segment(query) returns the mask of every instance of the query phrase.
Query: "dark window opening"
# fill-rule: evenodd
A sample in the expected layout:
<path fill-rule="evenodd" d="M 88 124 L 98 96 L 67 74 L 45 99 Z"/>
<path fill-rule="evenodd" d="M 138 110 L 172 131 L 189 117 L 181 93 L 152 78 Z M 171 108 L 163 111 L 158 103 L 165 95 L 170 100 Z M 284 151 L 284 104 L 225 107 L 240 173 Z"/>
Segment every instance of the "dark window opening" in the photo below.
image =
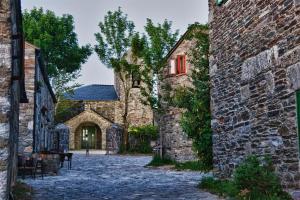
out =
<path fill-rule="evenodd" d="M 132 75 L 132 87 L 135 88 L 140 88 L 141 83 L 141 79 L 140 75 L 136 72 L 133 72 Z"/>

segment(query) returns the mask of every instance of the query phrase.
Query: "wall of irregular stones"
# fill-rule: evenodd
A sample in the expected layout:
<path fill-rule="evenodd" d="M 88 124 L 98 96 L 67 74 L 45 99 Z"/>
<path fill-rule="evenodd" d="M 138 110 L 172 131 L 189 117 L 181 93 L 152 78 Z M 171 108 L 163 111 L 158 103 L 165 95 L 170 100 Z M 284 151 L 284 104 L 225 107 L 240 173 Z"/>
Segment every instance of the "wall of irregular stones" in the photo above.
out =
<path fill-rule="evenodd" d="M 210 72 L 212 88 L 211 97 L 214 161 L 214 165 L 218 176 L 229 177 L 236 166 L 244 160 L 246 156 L 251 154 L 271 156 L 277 172 L 281 178 L 282 184 L 288 187 L 300 187 L 299 150 L 297 131 L 296 98 L 295 91 L 300 89 L 298 82 L 300 75 L 300 0 L 294 0 L 287 1 L 277 0 L 273 1 L 265 0 L 246 1 L 242 0 L 230 0 L 220 6 L 216 5 L 215 0 L 210 0 L 210 33 L 211 47 Z"/>
<path fill-rule="evenodd" d="M 36 152 L 45 151 L 49 151 L 53 149 L 53 143 L 51 142 L 54 134 L 55 124 L 54 120 L 55 110 L 56 98 L 51 87 L 46 70 L 46 66 L 44 64 L 40 50 L 36 49 L 35 52 L 36 53 L 35 60 L 35 88 L 35 102 L 33 134 L 33 151 Z"/>
<path fill-rule="evenodd" d="M 18 126 L 19 102 L 26 102 L 26 95 L 23 89 L 24 88 L 23 75 L 23 49 L 22 30 L 21 9 L 19 0 L 1 0 L 0 3 L 0 148 L 1 152 L 0 159 L 0 199 L 8 199 L 8 195 L 10 191 L 11 186 L 14 185 L 16 177 L 18 137 Z"/>
<path fill-rule="evenodd" d="M 145 98 L 141 95 L 141 89 L 138 87 L 134 87 L 130 89 L 129 101 L 128 106 L 128 121 L 131 127 L 132 126 L 139 126 L 153 123 L 153 112 L 150 106 L 146 105 L 143 104 L 141 100 Z M 120 100 L 118 105 L 117 103 L 116 106 L 116 123 L 123 123 L 122 115 L 123 115 L 125 108 L 125 94 L 122 81 L 120 79 L 116 72 L 115 74 L 115 86 L 117 94 L 118 95 Z M 130 50 L 127 55 L 126 60 L 130 63 L 134 63 L 133 59 L 132 58 Z M 129 79 L 127 83 L 130 86 L 134 85 L 133 84 L 131 79 Z M 140 82 L 141 86 L 146 87 L 144 82 Z M 139 65 L 141 62 L 139 59 L 137 62 Z"/>
<path fill-rule="evenodd" d="M 162 143 L 164 156 L 168 157 L 179 162 L 191 161 L 197 159 L 195 152 L 193 152 L 192 147 L 192 141 L 187 134 L 183 132 L 180 124 L 181 116 L 184 110 L 169 105 L 169 103 L 161 101 L 161 104 L 163 108 L 163 114 L 159 116 L 159 130 L 162 137 Z M 193 42 L 189 40 L 183 40 L 175 49 L 170 55 L 168 59 L 168 65 L 164 69 L 162 74 L 163 78 L 159 85 L 160 87 L 159 92 L 163 97 L 169 92 L 171 96 L 178 87 L 192 87 L 191 77 L 193 66 L 188 62 L 190 50 L 193 46 Z M 177 59 L 177 55 L 186 55 L 186 62 L 187 74 L 170 75 L 170 68 L 169 64 L 172 59 Z M 164 91 L 164 89 L 166 85 L 171 86 L 170 91 Z"/>
<path fill-rule="evenodd" d="M 20 130 L 19 139 L 19 152 L 21 153 L 25 152 L 30 153 L 33 151 L 38 152 L 42 150 L 51 150 L 53 147 L 54 125 L 54 112 L 56 99 L 51 87 L 45 67 L 43 63 L 39 49 L 33 45 L 26 42 L 25 45 L 25 80 L 28 103 L 20 104 L 20 115 L 19 117 L 20 121 L 19 126 Z"/>
<path fill-rule="evenodd" d="M 25 80 L 26 84 L 25 87 L 28 100 L 28 103 L 21 103 L 20 105 L 19 124 L 19 153 L 23 153 L 24 151 L 28 153 L 31 153 L 33 149 L 33 137 L 34 115 L 34 109 L 35 87 L 35 47 L 29 44 L 30 43 L 25 43 L 24 65 L 25 71 Z"/>
<path fill-rule="evenodd" d="M 12 68 L 11 63 L 11 36 L 9 19 L 10 11 L 9 5 L 10 1 L 6 0 L 1 2 L 0 9 L 0 61 L 0 78 L 1 76 L 0 83 L 0 105 L 1 109 L 0 116 L 0 148 L 3 153 L 0 157 L 0 199 L 6 199 L 7 195 L 7 181 L 8 175 L 7 170 L 9 159 L 8 151 L 9 151 L 10 122 L 8 114 L 11 108 L 10 95 L 9 97 L 10 90 L 11 72 Z"/>
<path fill-rule="evenodd" d="M 106 147 L 106 134 L 107 130 L 111 125 L 113 122 L 105 118 L 100 115 L 90 107 L 86 107 L 84 111 L 78 115 L 67 121 L 65 123 L 70 129 L 70 134 L 69 138 L 70 142 L 69 148 L 72 149 L 81 149 L 81 138 L 82 130 L 81 132 L 82 125 L 90 124 L 91 125 L 96 125 L 97 127 L 97 133 L 101 138 L 101 149 L 105 149 Z"/>

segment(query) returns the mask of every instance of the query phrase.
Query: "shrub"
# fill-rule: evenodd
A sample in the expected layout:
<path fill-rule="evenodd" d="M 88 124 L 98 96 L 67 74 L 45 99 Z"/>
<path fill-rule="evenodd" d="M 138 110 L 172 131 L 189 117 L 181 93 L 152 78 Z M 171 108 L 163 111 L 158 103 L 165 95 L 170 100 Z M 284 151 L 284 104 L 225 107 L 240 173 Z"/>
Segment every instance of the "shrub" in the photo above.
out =
<path fill-rule="evenodd" d="M 156 140 L 158 137 L 158 128 L 157 126 L 149 125 L 146 125 L 142 126 L 133 126 L 129 128 L 129 134 L 137 138 L 148 138 L 152 140 Z"/>
<path fill-rule="evenodd" d="M 272 165 L 272 161 L 266 157 L 262 162 L 256 156 L 249 156 L 235 171 L 233 181 L 237 188 L 241 191 L 240 196 L 247 199 L 267 200 L 268 199 L 273 200 L 277 199 L 284 200 L 288 200 L 292 198 L 288 194 L 284 192 L 281 186 L 279 179 L 274 172 L 274 169 Z"/>
<path fill-rule="evenodd" d="M 156 126 L 150 125 L 146 125 L 144 126 L 134 127 L 130 127 L 129 130 L 129 135 L 130 139 L 129 144 L 130 142 L 129 152 L 140 153 L 152 153 L 151 140 L 157 140 L 158 136 L 158 129 Z"/>
<path fill-rule="evenodd" d="M 156 167 L 167 165 L 174 165 L 175 163 L 174 161 L 168 158 L 162 158 L 158 155 L 154 155 L 152 160 L 151 161 L 147 166 L 151 166 Z"/>
<path fill-rule="evenodd" d="M 18 181 L 17 181 L 16 185 L 12 188 L 12 197 L 13 199 L 22 200 L 31 200 L 33 195 L 33 192 L 31 187 L 22 182 Z"/>
<path fill-rule="evenodd" d="M 274 172 L 274 169 L 271 163 L 271 160 L 267 158 L 261 161 L 255 156 L 250 156 L 239 166 L 236 169 L 233 176 L 233 180 L 216 180 L 212 178 L 207 178 L 203 179 L 200 185 L 201 188 L 206 189 L 213 193 L 223 196 L 233 197 L 238 200 L 292 200 L 291 196 L 287 192 L 283 191 L 282 187 L 280 183 L 279 179 Z"/>
<path fill-rule="evenodd" d="M 175 168 L 175 169 L 180 170 L 184 170 L 201 171 L 209 171 L 210 169 L 211 168 L 207 168 L 207 166 L 200 161 L 187 161 L 189 162 L 180 163 L 176 163 Z"/>
<path fill-rule="evenodd" d="M 234 197 L 238 196 L 239 192 L 239 191 L 232 181 L 226 180 L 217 180 L 212 177 L 205 177 L 207 178 L 203 178 L 199 186 L 200 186 L 200 188 L 206 189 L 210 192 L 214 194 L 218 195 L 222 197 Z"/>

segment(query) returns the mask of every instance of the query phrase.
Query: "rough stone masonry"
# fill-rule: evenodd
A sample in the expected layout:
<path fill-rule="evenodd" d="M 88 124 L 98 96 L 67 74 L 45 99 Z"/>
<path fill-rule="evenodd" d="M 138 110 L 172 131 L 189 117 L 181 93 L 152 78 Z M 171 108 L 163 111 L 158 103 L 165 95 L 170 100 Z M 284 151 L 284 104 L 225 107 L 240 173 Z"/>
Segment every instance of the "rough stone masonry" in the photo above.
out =
<path fill-rule="evenodd" d="M 182 109 L 174 106 L 170 106 L 169 103 L 162 98 L 161 103 L 162 107 L 164 111 L 159 117 L 159 127 L 161 140 L 163 151 L 163 156 L 169 158 L 178 162 L 185 162 L 190 161 L 197 160 L 197 156 L 192 147 L 193 146 L 193 142 L 183 130 L 180 124 L 180 122 L 182 115 L 185 111 Z M 191 51 L 195 45 L 195 41 L 193 40 L 185 39 L 189 33 L 189 29 L 180 39 L 177 43 L 172 49 L 166 57 L 167 59 L 167 64 L 164 68 L 161 73 L 162 78 L 159 82 L 159 95 L 164 97 L 169 95 L 166 93 L 170 92 L 171 96 L 175 93 L 178 88 L 186 88 L 193 87 L 191 77 L 194 66 L 190 62 L 190 57 Z M 171 68 L 175 66 L 177 68 L 178 63 L 176 63 L 178 56 L 184 56 L 186 60 L 184 73 L 178 73 L 177 71 L 173 73 Z M 169 85 L 169 91 L 165 89 Z M 175 64 L 172 66 L 171 61 Z"/>
<path fill-rule="evenodd" d="M 20 104 L 19 127 L 19 146 L 18 144 L 19 153 L 29 153 L 36 152 L 53 150 L 54 140 L 54 115 L 56 99 L 55 95 L 50 84 L 40 49 L 25 41 L 24 71 L 25 70 L 25 86 L 28 102 L 26 103 Z"/>
<path fill-rule="evenodd" d="M 0 199 L 8 199 L 8 195 L 10 192 L 10 187 L 14 184 L 16 175 L 16 160 L 18 141 L 18 126 L 19 102 L 26 102 L 26 95 L 24 91 L 23 60 L 23 51 L 21 11 L 20 2 L 19 0 L 1 0 L 0 3 Z"/>
<path fill-rule="evenodd" d="M 214 0 L 210 0 L 210 24 L 211 56 L 210 60 L 211 92 L 211 99 L 213 138 L 214 166 L 219 177 L 230 177 L 234 168 L 249 155 L 254 154 L 262 157 L 266 155 L 271 156 L 277 172 L 281 179 L 284 186 L 289 187 L 300 187 L 299 152 L 299 136 L 297 132 L 297 122 L 296 91 L 300 89 L 300 0 L 229 0 L 218 6 Z"/>

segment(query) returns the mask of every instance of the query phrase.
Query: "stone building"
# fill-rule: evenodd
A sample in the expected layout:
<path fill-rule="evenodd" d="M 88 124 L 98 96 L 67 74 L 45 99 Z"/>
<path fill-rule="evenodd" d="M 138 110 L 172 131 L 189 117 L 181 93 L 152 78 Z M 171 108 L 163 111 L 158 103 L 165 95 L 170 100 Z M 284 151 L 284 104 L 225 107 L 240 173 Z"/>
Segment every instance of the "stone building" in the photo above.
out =
<path fill-rule="evenodd" d="M 19 0 L 1 0 L 0 3 L 0 148 L 1 152 L 0 157 L 0 199 L 8 200 L 11 186 L 15 183 L 17 167 L 18 134 L 19 130 L 18 126 L 19 122 L 19 102 L 27 102 L 24 86 L 23 52 L 24 53 L 23 45 L 22 28 L 21 5 Z"/>
<path fill-rule="evenodd" d="M 181 116 L 184 111 L 183 109 L 172 106 L 168 103 L 163 101 L 162 99 L 161 104 L 164 111 L 159 117 L 159 121 L 160 141 L 162 143 L 163 155 L 179 162 L 191 161 L 197 159 L 196 155 L 192 149 L 192 140 L 188 136 L 182 129 L 180 125 Z M 193 40 L 186 39 L 186 37 L 189 32 L 188 30 L 180 39 L 177 43 L 171 50 L 166 57 L 167 59 L 167 66 L 162 70 L 161 79 L 159 82 L 159 94 L 164 100 L 164 98 L 169 92 L 171 97 L 175 90 L 181 87 L 192 87 L 191 74 L 192 74 L 193 66 L 189 61 L 189 57 L 195 41 Z"/>
<path fill-rule="evenodd" d="M 299 151 L 300 81 L 300 14 L 300 0 L 285 1 L 277 0 L 273 1 L 259 0 L 248 1 L 238 0 L 218 1 L 210 0 L 210 33 L 211 47 L 210 72 L 212 88 L 211 93 L 214 163 L 217 175 L 221 177 L 229 177 L 232 173 L 233 169 L 249 155 L 253 154 L 261 156 L 270 155 L 273 160 L 276 170 L 282 181 L 282 184 L 288 187 L 300 187 Z"/>
<path fill-rule="evenodd" d="M 76 108 L 71 108 L 77 110 L 77 112 L 73 113 L 65 123 L 70 129 L 70 149 L 84 149 L 87 147 L 91 149 L 106 149 L 107 132 L 112 126 L 116 126 L 116 124 L 122 125 L 123 104 L 122 100 L 122 93 L 118 93 L 114 85 L 89 85 L 78 88 L 74 92 L 74 94 L 65 96 L 66 101 L 70 101 L 75 102 Z M 148 108 L 138 100 L 138 88 L 134 88 L 130 101 L 129 112 L 130 125 L 137 125 L 152 124 L 153 117 L 151 109 L 146 112 L 142 111 Z"/>
<path fill-rule="evenodd" d="M 19 117 L 20 121 L 19 126 L 20 130 L 19 139 L 19 152 L 21 153 L 25 152 L 29 153 L 33 152 L 48 151 L 53 148 L 52 139 L 54 132 L 54 117 L 56 98 L 53 91 L 51 86 L 49 80 L 39 48 L 25 41 L 25 79 L 26 91 L 28 99 L 28 103 L 20 104 L 20 115 Z"/>

